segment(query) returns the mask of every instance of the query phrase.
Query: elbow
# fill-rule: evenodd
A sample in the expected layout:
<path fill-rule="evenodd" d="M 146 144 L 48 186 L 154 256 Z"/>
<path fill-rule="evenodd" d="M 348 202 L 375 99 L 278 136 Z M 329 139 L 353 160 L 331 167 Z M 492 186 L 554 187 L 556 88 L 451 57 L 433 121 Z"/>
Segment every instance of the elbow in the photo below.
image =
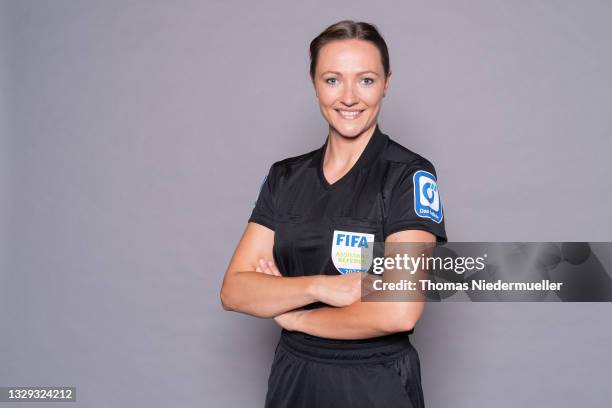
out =
<path fill-rule="evenodd" d="M 415 308 L 415 302 L 401 302 L 396 304 L 392 314 L 393 318 L 387 320 L 385 331 L 390 334 L 400 332 L 411 331 L 415 326 L 421 314 L 422 306 Z"/>
<path fill-rule="evenodd" d="M 394 319 L 390 319 L 385 325 L 382 329 L 387 334 L 394 334 L 394 333 L 410 331 L 413 329 L 416 324 L 415 320 L 408 318 L 403 318 L 397 317 Z"/>
<path fill-rule="evenodd" d="M 229 279 L 224 282 L 220 291 L 220 302 L 223 309 L 222 310 L 249 314 L 258 317 L 262 317 L 258 315 L 252 301 L 248 296 L 244 296 L 242 290 L 240 290 L 241 286 L 237 281 L 235 284 L 233 279 Z"/>
<path fill-rule="evenodd" d="M 417 320 L 415 319 L 411 316 L 406 316 L 399 321 L 398 321 L 396 325 L 398 333 L 399 332 L 410 331 L 415 327 Z"/>
<path fill-rule="evenodd" d="M 242 299 L 242 301 L 236 296 L 234 292 L 230 292 L 227 288 L 222 288 L 220 294 L 220 302 L 223 310 L 228 311 L 243 313 L 256 317 L 267 318 L 271 318 L 275 316 L 274 314 L 262 312 L 258 310 L 253 308 L 251 304 Z"/>
<path fill-rule="evenodd" d="M 220 302 L 223 309 L 227 311 L 234 311 L 237 309 L 236 308 L 232 300 L 232 298 L 226 286 L 227 285 L 223 285 L 220 292 Z"/>

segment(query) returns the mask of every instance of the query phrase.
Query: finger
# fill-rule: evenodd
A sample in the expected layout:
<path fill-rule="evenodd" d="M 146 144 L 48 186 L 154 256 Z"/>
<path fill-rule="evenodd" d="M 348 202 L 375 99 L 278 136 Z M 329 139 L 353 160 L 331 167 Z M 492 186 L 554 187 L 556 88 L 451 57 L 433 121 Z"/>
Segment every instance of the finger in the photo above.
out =
<path fill-rule="evenodd" d="M 255 270 L 255 272 L 263 273 L 266 274 L 270 274 L 270 273 L 265 271 L 261 266 L 257 266 Z"/>
<path fill-rule="evenodd" d="M 361 290 L 361 298 L 364 298 L 368 296 L 372 293 L 374 292 L 373 286 L 369 284 L 365 284 L 367 285 L 362 285 Z"/>
<path fill-rule="evenodd" d="M 277 274 L 275 270 L 270 266 L 270 262 L 272 262 L 272 266 L 273 264 L 273 262 L 268 260 L 266 259 L 262 259 L 261 265 L 264 272 L 265 273 L 269 275 L 276 276 L 282 276 L 279 274 Z"/>
<path fill-rule="evenodd" d="M 269 260 L 268 263 L 268 265 L 270 269 L 275 276 L 282 276 L 282 275 L 272 260 Z"/>
<path fill-rule="evenodd" d="M 265 259 L 263 259 L 263 258 L 259 260 L 259 263 L 261 268 L 264 273 L 270 274 L 269 268 Z"/>
<path fill-rule="evenodd" d="M 284 328 L 283 323 L 283 314 L 281 314 L 274 317 L 274 321 L 282 328 Z"/>
<path fill-rule="evenodd" d="M 370 292 L 374 291 L 374 285 L 377 280 L 381 280 L 380 279 L 378 276 L 374 275 L 368 275 L 367 282 L 366 280 L 367 284 L 366 285 L 369 290 L 370 288 Z"/>
<path fill-rule="evenodd" d="M 361 282 L 361 297 L 364 298 L 373 292 L 373 283 L 375 279 L 375 277 L 371 275 L 367 274 L 365 275 Z"/>

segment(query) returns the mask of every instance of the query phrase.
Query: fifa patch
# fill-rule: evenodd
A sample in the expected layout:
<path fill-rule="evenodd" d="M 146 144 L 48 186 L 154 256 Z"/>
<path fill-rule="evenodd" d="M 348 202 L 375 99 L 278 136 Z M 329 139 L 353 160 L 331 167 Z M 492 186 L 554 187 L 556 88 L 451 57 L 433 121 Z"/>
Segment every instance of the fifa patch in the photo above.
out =
<path fill-rule="evenodd" d="M 414 197 L 414 210 L 419 217 L 428 218 L 437 223 L 441 222 L 443 218 L 443 212 L 438 189 L 435 176 L 427 171 L 419 170 L 413 175 Z"/>
<path fill-rule="evenodd" d="M 331 253 L 333 263 L 336 268 L 341 274 L 345 274 L 355 272 L 364 272 L 368 271 L 372 263 L 373 243 L 375 238 L 374 234 L 334 230 Z"/>

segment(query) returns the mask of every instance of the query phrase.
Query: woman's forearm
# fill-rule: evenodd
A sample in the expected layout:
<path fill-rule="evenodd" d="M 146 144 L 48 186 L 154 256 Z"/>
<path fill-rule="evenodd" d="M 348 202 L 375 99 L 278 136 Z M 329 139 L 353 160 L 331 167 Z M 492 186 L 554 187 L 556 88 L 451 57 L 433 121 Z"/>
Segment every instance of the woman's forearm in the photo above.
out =
<path fill-rule="evenodd" d="M 224 282 L 221 292 L 221 301 L 225 310 L 237 311 L 258 317 L 270 318 L 299 307 L 318 301 L 316 294 L 316 285 L 321 277 L 317 276 L 283 277 L 268 275 L 260 272 L 247 271 L 243 272 L 236 272 Z"/>
<path fill-rule="evenodd" d="M 298 311 L 288 329 L 300 331 L 315 336 L 338 339 L 361 339 L 391 334 L 396 332 L 412 330 L 422 312 L 424 306 L 423 302 L 364 302 L 358 301 L 348 306 L 342 307 L 326 307 L 310 310 Z"/>

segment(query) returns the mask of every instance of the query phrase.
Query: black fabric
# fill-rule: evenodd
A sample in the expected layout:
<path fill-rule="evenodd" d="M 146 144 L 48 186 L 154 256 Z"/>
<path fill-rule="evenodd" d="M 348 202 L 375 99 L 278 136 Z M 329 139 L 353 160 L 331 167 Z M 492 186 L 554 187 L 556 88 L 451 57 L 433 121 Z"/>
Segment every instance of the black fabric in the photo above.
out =
<path fill-rule="evenodd" d="M 290 332 L 283 329 L 276 350 L 268 382 L 268 388 L 264 408 L 424 408 L 424 402 L 421 384 L 420 364 L 417 351 L 411 344 L 407 335 L 401 333 L 372 339 L 344 341 L 340 340 L 324 339 L 299 332 Z"/>
<path fill-rule="evenodd" d="M 339 274 L 330 257 L 334 230 L 374 234 L 376 242 L 384 242 L 387 236 L 397 231 L 415 229 L 428 231 L 436 235 L 438 242 L 447 242 L 443 215 L 440 223 L 418 216 L 415 210 L 413 176 L 418 171 L 426 171 L 436 177 L 435 167 L 428 160 L 400 145 L 381 132 L 377 125 L 370 140 L 353 168 L 338 181 L 330 185 L 323 175 L 322 166 L 327 140 L 322 147 L 309 153 L 274 163 L 264 181 L 254 208 L 248 221 L 258 223 L 275 231 L 273 254 L 275 262 L 283 276 L 298 276 L 324 274 L 331 275 Z"/>
<path fill-rule="evenodd" d="M 264 177 L 257 200 L 253 209 L 249 222 L 254 222 L 265 226 L 273 230 L 275 229 L 275 214 L 272 189 L 271 185 L 272 177 L 271 179 L 272 167 L 271 167 L 267 175 Z"/>
<path fill-rule="evenodd" d="M 352 272 L 336 265 L 332 255 L 334 233 L 346 232 L 371 238 L 381 243 L 393 232 L 413 229 L 429 231 L 441 242 L 447 242 L 442 206 L 437 208 L 441 215 L 437 220 L 417 215 L 417 195 L 414 187 L 419 174 L 426 176 L 427 184 L 419 184 L 419 193 L 431 195 L 436 176 L 434 165 L 423 157 L 398 144 L 382 132 L 377 125 L 371 138 L 353 168 L 335 183 L 329 184 L 323 174 L 322 166 L 327 142 L 319 149 L 274 163 L 265 178 L 249 221 L 263 225 L 275 231 L 273 251 L 274 260 L 282 276 L 333 275 Z M 283 330 L 271 370 L 266 404 L 267 408 L 331 407 L 335 408 L 352 407 L 423 407 L 418 356 L 408 339 L 409 332 L 362 341 L 325 339 Z M 304 306 L 308 309 L 327 306 L 320 301 Z"/>

